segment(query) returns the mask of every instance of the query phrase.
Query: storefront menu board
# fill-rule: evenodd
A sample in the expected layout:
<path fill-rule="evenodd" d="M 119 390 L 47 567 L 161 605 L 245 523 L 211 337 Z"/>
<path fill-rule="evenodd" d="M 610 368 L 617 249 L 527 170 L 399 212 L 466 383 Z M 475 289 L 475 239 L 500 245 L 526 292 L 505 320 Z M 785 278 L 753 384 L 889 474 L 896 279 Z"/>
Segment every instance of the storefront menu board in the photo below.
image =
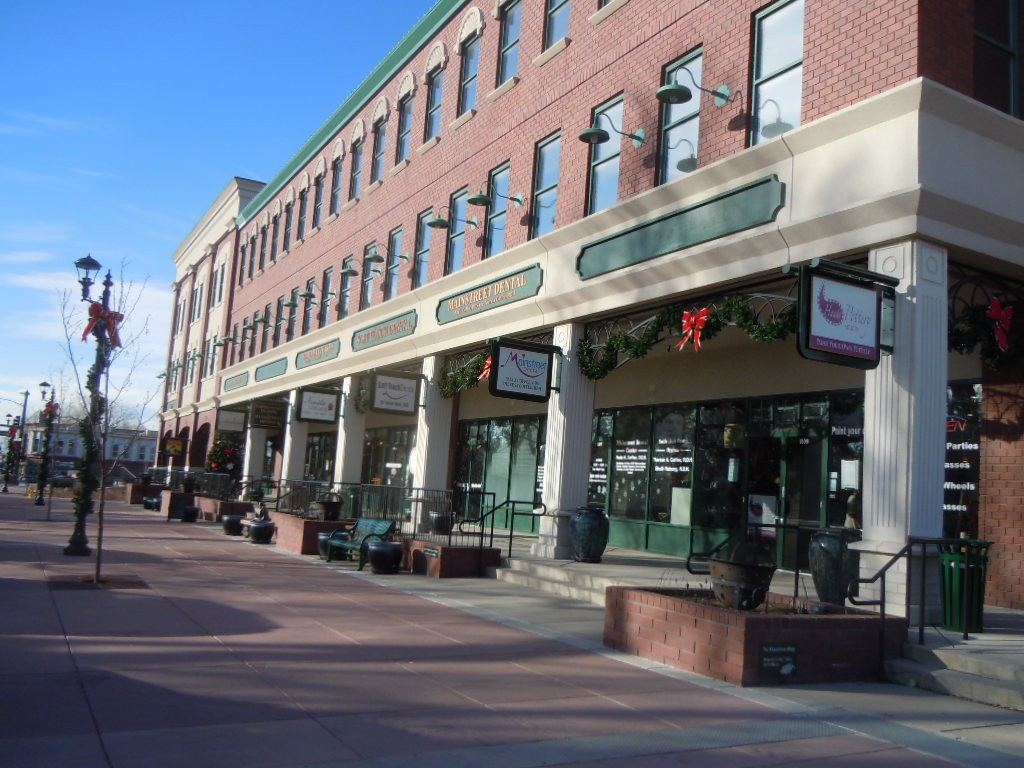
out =
<path fill-rule="evenodd" d="M 490 347 L 491 366 L 488 379 L 489 393 L 494 396 L 538 402 L 547 402 L 550 396 L 554 353 L 562 351 L 557 347 L 510 339 L 499 339 L 491 340 Z"/>
<path fill-rule="evenodd" d="M 372 380 L 372 393 L 371 410 L 386 413 L 415 414 L 419 399 L 419 391 L 420 381 L 419 377 L 404 376 L 395 374 L 375 373 Z"/>
<path fill-rule="evenodd" d="M 319 390 L 305 389 L 301 391 L 298 416 L 299 420 L 327 423 L 334 423 L 338 420 L 339 400 L 339 393 L 334 390 Z"/>
<path fill-rule="evenodd" d="M 814 265 L 800 267 L 800 323 L 798 341 L 800 354 L 807 359 L 864 369 L 873 369 L 878 365 L 881 347 L 880 342 L 883 323 L 882 302 L 883 292 L 891 290 L 892 281 L 885 276 L 828 262 L 820 262 Z"/>

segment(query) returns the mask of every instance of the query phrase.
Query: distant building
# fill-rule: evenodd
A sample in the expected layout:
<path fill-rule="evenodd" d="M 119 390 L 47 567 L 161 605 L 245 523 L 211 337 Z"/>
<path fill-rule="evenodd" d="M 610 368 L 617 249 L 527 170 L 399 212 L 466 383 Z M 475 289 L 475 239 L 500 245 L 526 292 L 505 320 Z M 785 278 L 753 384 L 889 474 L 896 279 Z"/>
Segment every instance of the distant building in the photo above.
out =
<path fill-rule="evenodd" d="M 133 430 L 117 428 L 110 430 L 104 457 L 106 470 L 109 474 L 118 467 L 123 467 L 136 476 L 154 465 L 157 456 L 158 432 L 154 430 Z M 84 453 L 77 423 L 65 420 L 54 424 L 51 435 L 50 456 L 54 472 L 72 474 L 77 471 L 77 464 Z M 26 431 L 27 438 L 25 467 L 22 473 L 31 482 L 36 480 L 45 438 L 45 427 L 38 413 L 30 416 Z"/>

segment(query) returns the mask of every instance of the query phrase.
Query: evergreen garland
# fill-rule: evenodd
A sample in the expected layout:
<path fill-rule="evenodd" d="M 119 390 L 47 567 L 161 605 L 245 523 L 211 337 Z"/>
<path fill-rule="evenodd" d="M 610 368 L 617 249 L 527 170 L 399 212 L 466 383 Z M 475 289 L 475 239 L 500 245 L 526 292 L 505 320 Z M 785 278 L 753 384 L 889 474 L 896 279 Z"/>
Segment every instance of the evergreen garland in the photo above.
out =
<path fill-rule="evenodd" d="M 439 376 L 438 385 L 441 396 L 447 399 L 454 397 L 457 393 L 465 389 L 476 387 L 479 383 L 479 378 L 486 366 L 487 353 L 481 353 L 473 357 L 463 368 L 451 368 L 444 371 Z"/>
<path fill-rule="evenodd" d="M 78 463 L 78 482 L 72 498 L 72 503 L 76 517 L 83 518 L 92 513 L 94 508 L 93 495 L 100 487 L 101 480 L 105 468 L 94 429 L 101 423 L 101 419 L 106 412 L 106 399 L 99 394 L 100 376 L 98 366 L 94 363 L 87 372 L 86 387 L 91 394 L 90 403 L 91 411 L 78 422 L 79 434 L 82 441 L 83 453 Z"/>
<path fill-rule="evenodd" d="M 595 354 L 595 346 L 592 339 L 584 336 L 577 348 L 580 369 L 588 379 L 597 380 L 603 378 L 616 368 L 620 355 L 633 359 L 644 357 L 662 338 L 665 330 L 675 325 L 681 327 L 684 305 L 673 305 L 661 311 L 647 324 L 639 335 L 635 336 L 622 332 L 611 334 L 599 354 Z M 782 340 L 797 329 L 797 303 L 793 302 L 780 311 L 774 320 L 760 321 L 749 302 L 749 297 L 741 295 L 729 295 L 717 304 L 708 306 L 709 312 L 706 322 L 701 332 L 701 340 L 706 341 L 714 337 L 728 324 L 741 328 L 752 340 L 764 342 Z"/>
<path fill-rule="evenodd" d="M 994 371 L 1004 371 L 1015 367 L 1024 362 L 1024 358 L 1016 323 L 1006 335 L 1007 346 L 1005 350 L 1001 349 L 995 332 L 993 320 L 988 315 L 989 307 L 979 305 L 971 307 L 952 320 L 949 331 L 949 348 L 961 354 L 972 354 L 976 348 L 983 363 Z"/>

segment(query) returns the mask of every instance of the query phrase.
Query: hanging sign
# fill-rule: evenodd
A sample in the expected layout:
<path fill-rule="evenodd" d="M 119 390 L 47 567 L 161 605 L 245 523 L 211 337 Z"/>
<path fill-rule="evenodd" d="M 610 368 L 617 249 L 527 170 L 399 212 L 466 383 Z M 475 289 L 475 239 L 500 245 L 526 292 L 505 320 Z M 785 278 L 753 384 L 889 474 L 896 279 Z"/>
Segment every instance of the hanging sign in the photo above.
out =
<path fill-rule="evenodd" d="M 304 389 L 300 392 L 298 420 L 328 423 L 334 423 L 338 420 L 339 392 L 332 390 L 318 390 Z"/>
<path fill-rule="evenodd" d="M 375 373 L 372 378 L 372 398 L 370 406 L 371 410 L 384 413 L 415 414 L 419 398 L 420 379 L 416 377 L 382 373 Z"/>
<path fill-rule="evenodd" d="M 241 432 L 245 430 L 245 413 L 240 411 L 234 411 L 222 409 L 217 412 L 217 431 L 224 431 Z"/>
<path fill-rule="evenodd" d="M 250 422 L 252 427 L 277 431 L 283 428 L 285 423 L 286 409 L 285 404 L 278 402 L 268 402 L 254 401 L 251 406 L 251 417 Z"/>
<path fill-rule="evenodd" d="M 181 457 L 185 455 L 187 444 L 186 438 L 179 438 L 167 437 L 164 441 L 164 454 L 169 457 Z"/>
<path fill-rule="evenodd" d="M 494 396 L 538 402 L 547 402 L 550 396 L 554 354 L 562 351 L 558 347 L 515 340 L 498 338 L 490 342 L 490 366 L 488 378 L 489 393 Z"/>
<path fill-rule="evenodd" d="M 883 275 L 843 265 L 816 260 L 812 265 L 800 267 L 800 322 L 797 346 L 801 355 L 808 359 L 863 369 L 876 368 L 881 356 L 883 326 L 888 337 L 892 315 L 883 311 L 883 297 L 890 301 L 895 280 Z"/>

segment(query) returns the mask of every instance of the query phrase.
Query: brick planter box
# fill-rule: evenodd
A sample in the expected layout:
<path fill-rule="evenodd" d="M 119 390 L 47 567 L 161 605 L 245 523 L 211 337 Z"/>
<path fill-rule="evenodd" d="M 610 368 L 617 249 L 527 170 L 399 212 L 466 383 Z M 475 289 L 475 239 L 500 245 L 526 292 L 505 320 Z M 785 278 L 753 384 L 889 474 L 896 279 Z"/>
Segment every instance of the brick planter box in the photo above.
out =
<path fill-rule="evenodd" d="M 325 521 L 308 519 L 281 512 L 271 512 L 270 517 L 277 526 L 276 545 L 281 549 L 303 555 L 318 555 L 317 538 L 317 533 L 337 530 L 345 525 L 344 521 Z"/>
<path fill-rule="evenodd" d="M 411 564 L 412 573 L 441 578 L 461 578 L 482 576 L 483 568 L 500 566 L 501 559 L 500 550 L 496 548 L 483 548 L 459 546 L 446 546 L 432 542 L 413 539 L 409 543 L 406 562 Z"/>
<path fill-rule="evenodd" d="M 165 515 L 167 520 L 174 518 L 180 519 L 182 515 L 184 507 L 194 505 L 195 494 L 191 493 L 179 492 L 167 490 L 160 491 L 161 505 L 160 512 Z"/>
<path fill-rule="evenodd" d="M 166 489 L 165 485 L 130 483 L 124 487 L 126 503 L 133 504 L 142 504 L 145 498 L 154 497 L 160 495 L 161 491 Z"/>
<path fill-rule="evenodd" d="M 743 686 L 754 686 L 845 681 L 874 681 L 881 678 L 880 637 L 882 618 L 875 613 L 821 603 L 803 602 L 796 607 L 809 613 L 789 613 L 782 610 L 792 605 L 792 600 L 770 594 L 768 612 L 728 610 L 716 605 L 710 591 L 611 587 L 606 590 L 604 645 L 670 666 Z M 885 618 L 886 659 L 899 656 L 907 631 L 907 619 L 892 616 Z"/>
<path fill-rule="evenodd" d="M 199 518 L 205 521 L 220 522 L 224 515 L 249 515 L 254 508 L 253 502 L 228 501 L 202 496 L 195 496 L 195 504 L 199 509 Z"/>

